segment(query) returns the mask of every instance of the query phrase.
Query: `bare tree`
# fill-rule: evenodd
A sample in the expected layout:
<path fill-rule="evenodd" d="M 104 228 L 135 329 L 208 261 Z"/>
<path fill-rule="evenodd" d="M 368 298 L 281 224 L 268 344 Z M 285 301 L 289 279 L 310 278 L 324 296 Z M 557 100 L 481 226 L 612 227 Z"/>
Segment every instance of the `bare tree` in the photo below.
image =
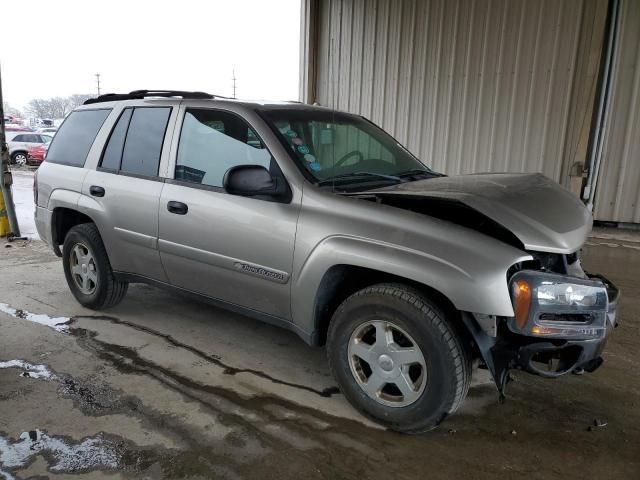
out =
<path fill-rule="evenodd" d="M 3 108 L 5 115 L 16 116 L 14 117 L 22 118 L 23 116 L 22 112 L 18 109 L 11 106 L 10 105 L 7 101 L 3 102 Z"/>
<path fill-rule="evenodd" d="M 49 118 L 54 119 L 59 118 L 63 118 L 76 107 L 84 103 L 84 101 L 93 96 L 89 94 L 76 94 L 66 97 L 54 97 L 47 99 L 34 99 L 29 102 L 27 106 L 27 110 L 30 115 L 39 118 Z"/>
<path fill-rule="evenodd" d="M 35 117 L 42 118 L 50 118 L 52 113 L 51 106 L 49 100 L 43 99 L 32 99 L 27 105 L 26 109 L 29 114 Z"/>
<path fill-rule="evenodd" d="M 96 96 L 92 94 L 75 94 L 68 97 L 69 101 L 70 108 L 73 109 L 81 105 L 87 100 Z"/>

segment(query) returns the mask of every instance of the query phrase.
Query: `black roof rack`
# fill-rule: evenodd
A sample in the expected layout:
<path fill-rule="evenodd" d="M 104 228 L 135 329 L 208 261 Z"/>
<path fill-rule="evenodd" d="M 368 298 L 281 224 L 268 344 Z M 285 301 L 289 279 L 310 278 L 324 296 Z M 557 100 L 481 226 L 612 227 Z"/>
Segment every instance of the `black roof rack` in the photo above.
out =
<path fill-rule="evenodd" d="M 185 99 L 212 99 L 218 96 L 203 92 L 168 90 L 136 90 L 125 94 L 118 94 L 112 93 L 100 95 L 99 97 L 89 99 L 84 102 L 84 105 L 113 101 L 140 99 L 148 97 L 181 97 Z M 222 99 L 227 97 L 218 97 Z"/>

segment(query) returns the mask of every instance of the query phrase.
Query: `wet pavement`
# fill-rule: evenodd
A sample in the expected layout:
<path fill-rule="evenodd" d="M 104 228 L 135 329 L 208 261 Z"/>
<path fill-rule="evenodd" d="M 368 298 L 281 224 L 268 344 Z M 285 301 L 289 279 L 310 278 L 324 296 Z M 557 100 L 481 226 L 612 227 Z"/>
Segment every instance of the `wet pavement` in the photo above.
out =
<path fill-rule="evenodd" d="M 328 372 L 323 349 L 308 347 L 292 333 L 145 285 L 132 285 L 123 303 L 107 312 L 95 312 L 81 308 L 68 291 L 60 262 L 41 242 L 0 243 L 0 478 L 226 478 L 233 479 L 296 478 L 314 479 L 419 478 L 640 478 L 640 373 L 637 356 L 640 344 L 640 243 L 606 238 L 593 238 L 586 247 L 585 267 L 606 274 L 624 292 L 619 311 L 621 324 L 606 347 L 604 367 L 594 373 L 548 381 L 516 371 L 503 405 L 482 370 L 475 371 L 475 382 L 461 412 L 449 418 L 434 432 L 417 436 L 399 435 L 365 421 L 345 401 Z"/>

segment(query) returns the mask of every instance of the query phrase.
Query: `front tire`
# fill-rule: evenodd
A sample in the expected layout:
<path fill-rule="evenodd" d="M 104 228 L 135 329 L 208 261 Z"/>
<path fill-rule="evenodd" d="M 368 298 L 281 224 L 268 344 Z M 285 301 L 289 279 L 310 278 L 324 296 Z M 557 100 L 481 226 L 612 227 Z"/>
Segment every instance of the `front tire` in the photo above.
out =
<path fill-rule="evenodd" d="M 448 318 L 437 304 L 418 291 L 400 284 L 379 284 L 364 289 L 347 298 L 337 309 L 329 326 L 327 348 L 330 368 L 345 396 L 365 416 L 394 430 L 409 433 L 421 433 L 435 428 L 446 416 L 455 412 L 466 397 L 470 383 L 471 369 L 469 354 Z"/>
<path fill-rule="evenodd" d="M 63 263 L 66 280 L 71 291 L 79 303 L 88 308 L 96 310 L 103 310 L 114 306 L 121 302 L 128 289 L 128 283 L 117 280 L 114 276 L 109 262 L 107 253 L 97 228 L 92 222 L 73 226 L 66 235 L 63 247 Z"/>

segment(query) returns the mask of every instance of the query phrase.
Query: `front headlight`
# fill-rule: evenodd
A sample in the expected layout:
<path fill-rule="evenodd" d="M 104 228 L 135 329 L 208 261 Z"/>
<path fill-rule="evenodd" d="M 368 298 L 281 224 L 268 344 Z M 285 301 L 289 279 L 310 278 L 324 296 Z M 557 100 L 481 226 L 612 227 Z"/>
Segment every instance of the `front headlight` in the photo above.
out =
<path fill-rule="evenodd" d="M 534 336 L 562 338 L 568 337 L 597 338 L 605 335 L 608 304 L 607 291 L 602 281 L 570 277 L 549 273 L 523 270 L 512 276 L 510 287 L 515 317 L 507 322 L 510 329 L 517 333 Z"/>
<path fill-rule="evenodd" d="M 601 287 L 595 287 L 565 283 L 559 283 L 543 282 L 537 289 L 537 300 L 540 305 L 567 305 L 586 306 L 588 307 L 596 305 L 598 293 L 601 291 Z"/>

